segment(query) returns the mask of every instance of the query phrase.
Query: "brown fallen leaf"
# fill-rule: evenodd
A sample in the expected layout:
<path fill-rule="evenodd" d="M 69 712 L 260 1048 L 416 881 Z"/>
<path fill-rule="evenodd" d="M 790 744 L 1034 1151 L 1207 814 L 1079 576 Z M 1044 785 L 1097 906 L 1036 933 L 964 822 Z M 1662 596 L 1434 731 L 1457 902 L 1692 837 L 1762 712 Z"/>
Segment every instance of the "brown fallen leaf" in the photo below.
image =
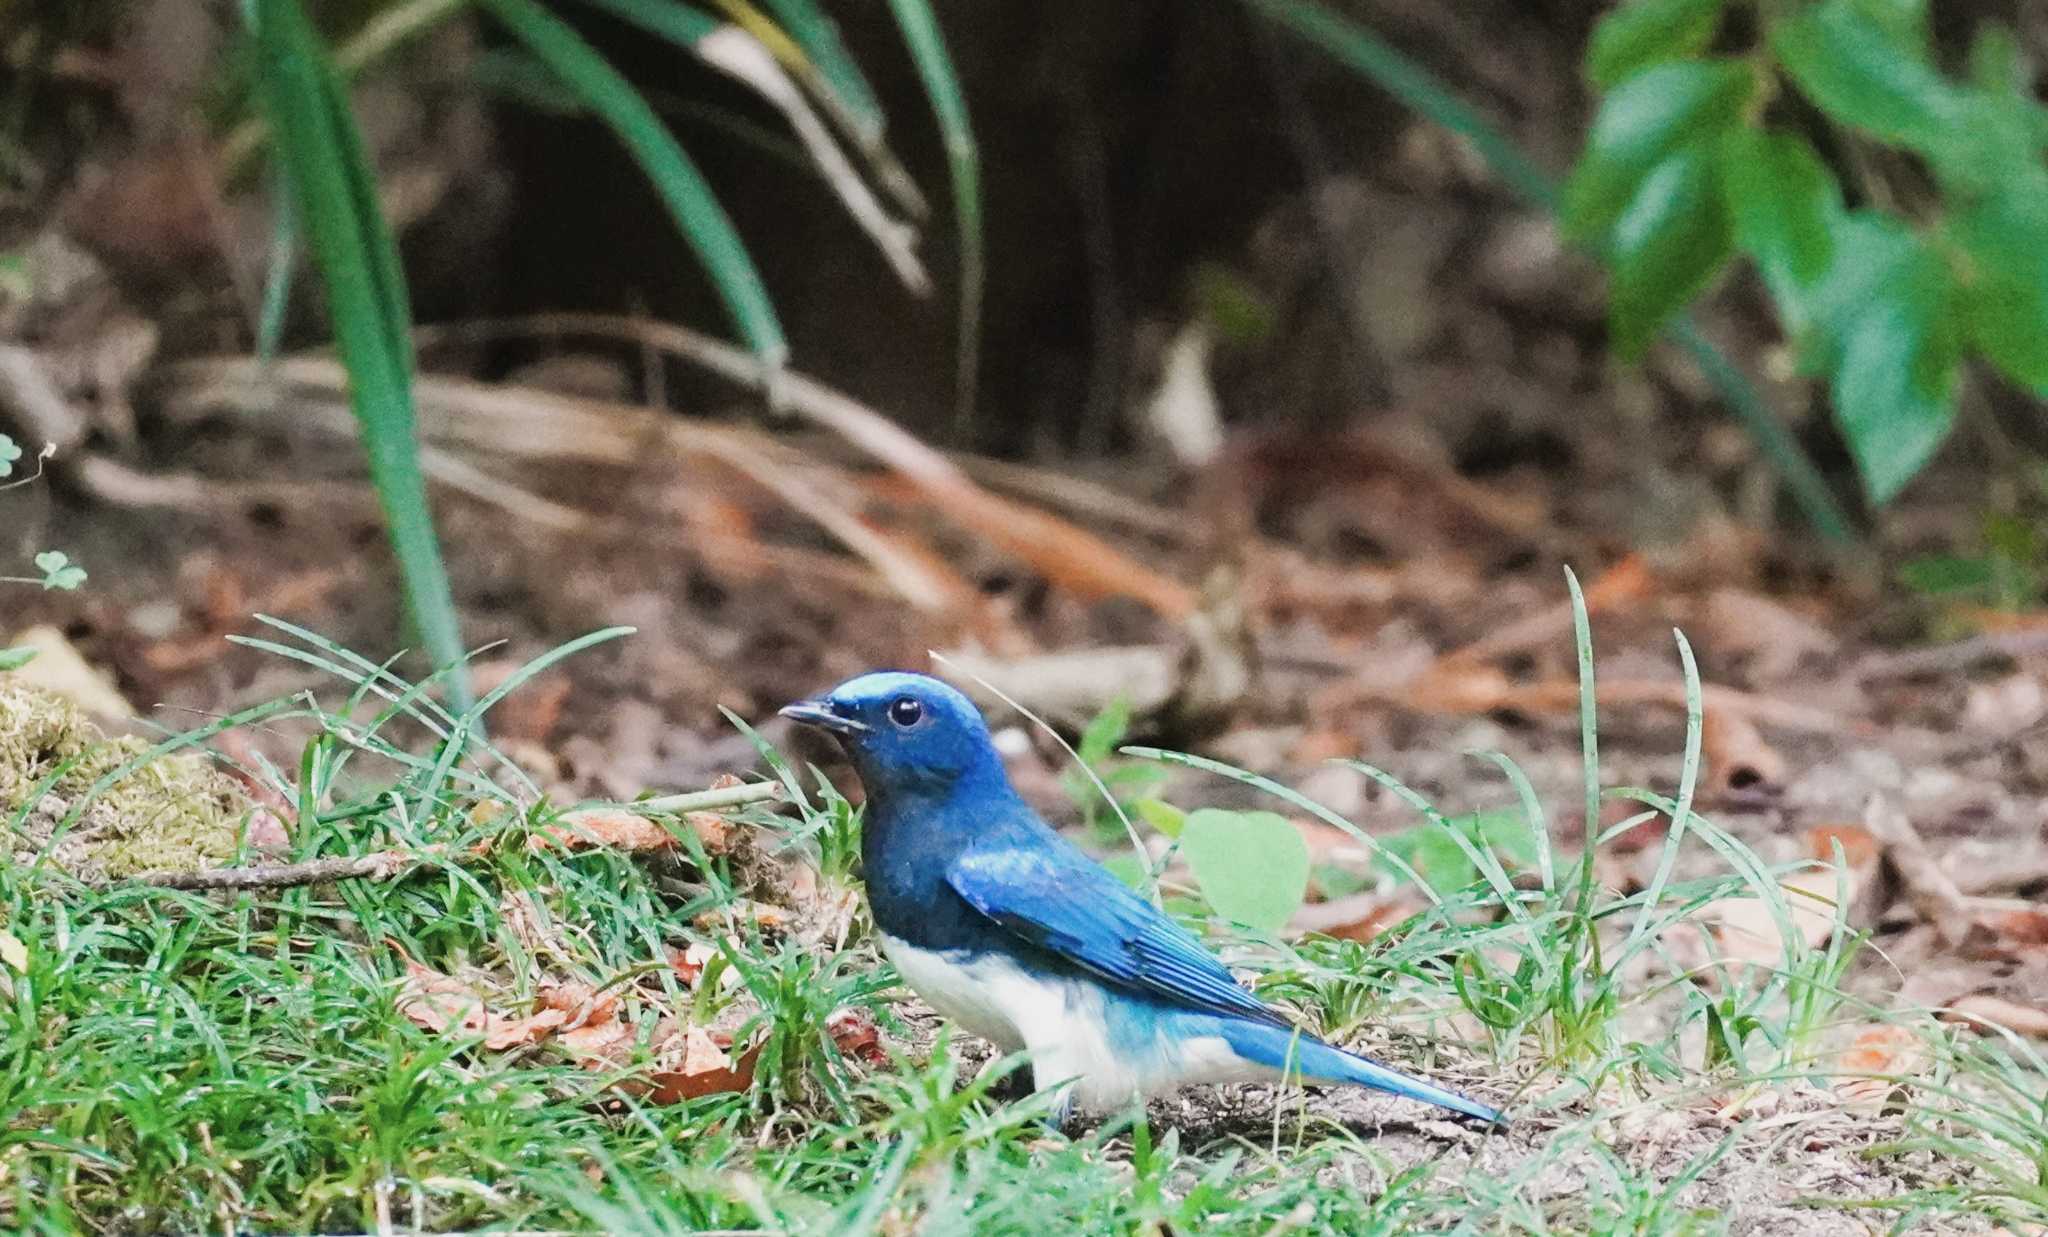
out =
<path fill-rule="evenodd" d="M 1783 757 L 1766 740 L 1756 725 L 1741 713 L 1717 706 L 1703 710 L 1701 745 L 1706 767 L 1709 798 L 1720 799 L 1735 794 L 1757 795 L 1783 790 L 1787 767 Z"/>
<path fill-rule="evenodd" d="M 1703 645 L 1712 649 L 1718 659 L 1745 662 L 1746 678 L 1753 683 L 1768 683 L 1785 678 L 1803 662 L 1833 654 L 1840 643 L 1836 635 L 1815 619 L 1771 597 L 1730 586 L 1710 592 L 1697 619 Z"/>
<path fill-rule="evenodd" d="M 1714 933 L 1722 957 L 1731 963 L 1773 967 L 1784 963 L 1788 944 L 1770 904 L 1761 897 L 1734 896 L 1715 900 L 1700 909 L 1696 919 Z M 1836 874 L 1832 869 L 1795 873 L 1781 883 L 1789 924 L 1808 948 L 1819 948 L 1831 937 L 1835 916 Z M 1853 899 L 1853 875 L 1848 879 Z"/>
<path fill-rule="evenodd" d="M 1885 861 L 1899 881 L 1902 894 L 1922 919 L 1932 925 L 1944 944 L 1953 946 L 1967 934 L 1967 900 L 1932 854 L 1909 818 L 1886 797 L 1872 794 L 1864 809 L 1864 828 L 1883 845 Z"/>
<path fill-rule="evenodd" d="M 880 1032 L 871 1012 L 859 1006 L 847 1006 L 834 1011 L 826 1020 L 826 1030 L 842 1054 L 872 1066 L 886 1066 L 889 1062 L 888 1054 L 882 1046 Z"/>
<path fill-rule="evenodd" d="M 528 852 L 537 852 L 556 847 L 572 851 L 603 847 L 633 853 L 667 850 L 676 847 L 676 839 L 659 823 L 623 809 L 600 807 L 563 812 L 555 822 L 544 826 L 526 840 Z"/>
<path fill-rule="evenodd" d="M 1940 1013 L 1943 1020 L 1972 1026 L 1980 1030 L 1987 1026 L 2002 1027 L 2020 1035 L 2038 1039 L 2048 1039 L 2048 1009 L 2033 1005 L 2025 1005 L 1990 994 L 1979 993 L 1961 997 L 1953 1001 Z"/>
<path fill-rule="evenodd" d="M 693 942 L 684 949 L 668 948 L 666 957 L 670 968 L 687 987 L 694 990 L 701 980 L 705 967 L 719 952 L 715 946 L 702 942 Z"/>
<path fill-rule="evenodd" d="M 495 1052 L 536 1042 L 567 1022 L 570 1015 L 563 1009 L 546 1007 L 529 1016 L 514 1018 L 490 1010 L 482 994 L 467 982 L 407 960 L 407 974 L 397 1002 L 399 1012 L 423 1028 L 445 1034 L 484 1035 L 483 1046 Z"/>
<path fill-rule="evenodd" d="M 447 1032 L 453 1029 L 466 1032 L 481 1030 L 489 1020 L 489 1012 L 480 993 L 466 983 L 413 962 L 407 961 L 407 974 L 396 1003 L 397 1011 L 427 1030 Z"/>
<path fill-rule="evenodd" d="M 1808 857 L 1832 865 L 1838 845 L 1849 872 L 1847 923 L 1856 930 L 1874 927 L 1898 893 L 1897 884 L 1883 863 L 1883 846 L 1871 832 L 1858 824 L 1818 824 L 1807 830 L 1804 838 Z"/>
<path fill-rule="evenodd" d="M 1883 843 L 1886 863 L 1897 876 L 1904 895 L 1915 911 L 1933 928 L 1940 944 L 1973 959 L 2012 960 L 2048 948 L 2048 908 L 2025 900 L 1966 896 L 1933 854 L 1905 814 L 1882 797 L 1873 795 L 1864 815 L 1870 832 Z"/>
<path fill-rule="evenodd" d="M 1960 926 L 1952 925 L 1947 934 L 1960 954 L 1971 959 L 2006 962 L 2019 961 L 2030 955 L 2038 957 L 2048 950 L 2048 907 L 2009 899 L 1966 898 L 1962 904 Z"/>
<path fill-rule="evenodd" d="M 701 931 L 713 931 L 736 920 L 749 920 L 763 931 L 774 933 L 786 930 L 792 923 L 794 915 L 789 909 L 766 903 L 744 899 L 738 899 L 723 907 L 701 912 L 692 923 Z"/>
<path fill-rule="evenodd" d="M 1926 1042 L 1908 1028 L 1897 1024 L 1870 1024 L 1861 1029 L 1838 1059 L 1835 1066 L 1839 1073 L 1854 1076 L 1836 1078 L 1832 1088 L 1846 1110 L 1873 1113 L 1879 1112 L 1907 1078 L 1918 1075 L 1931 1060 Z"/>
<path fill-rule="evenodd" d="M 1416 677 L 1394 684 L 1360 679 L 1342 682 L 1316 696 L 1312 706 L 1319 714 L 1371 703 L 1388 703 L 1424 712 L 1464 715 L 1504 710 L 1539 715 L 1567 714 L 1578 709 L 1580 688 L 1576 679 L 1558 678 L 1518 683 L 1496 665 L 1458 659 L 1441 661 Z M 1714 684 L 1704 684 L 1701 689 L 1705 711 L 1728 713 L 1754 723 L 1803 732 L 1836 735 L 1871 734 L 1872 726 L 1821 708 Z M 1675 680 L 1621 679 L 1600 682 L 1599 698 L 1601 706 L 1650 705 L 1682 710 L 1686 707 L 1684 683 Z"/>
<path fill-rule="evenodd" d="M 664 1054 L 665 1060 L 646 1074 L 650 1101 L 657 1104 L 669 1104 L 708 1095 L 745 1090 L 753 1081 L 758 1048 L 746 1051 L 736 1060 L 728 1054 L 729 1036 L 691 1025 L 682 1032 L 680 1045 Z"/>
<path fill-rule="evenodd" d="M 1571 633 L 1573 621 L 1572 603 L 1563 601 L 1444 654 L 1439 663 L 1481 663 L 1543 645 Z M 1653 569 L 1640 553 L 1629 553 L 1588 584 L 1583 595 L 1589 616 L 1636 604 L 1651 595 L 1657 585 Z"/>

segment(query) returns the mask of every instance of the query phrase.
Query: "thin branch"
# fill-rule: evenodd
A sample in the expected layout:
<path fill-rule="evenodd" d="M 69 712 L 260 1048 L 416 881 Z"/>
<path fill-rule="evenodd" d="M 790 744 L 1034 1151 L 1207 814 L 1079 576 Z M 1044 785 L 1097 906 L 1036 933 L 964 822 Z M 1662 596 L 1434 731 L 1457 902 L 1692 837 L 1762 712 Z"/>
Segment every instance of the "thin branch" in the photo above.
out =
<path fill-rule="evenodd" d="M 676 814 L 697 811 L 712 811 L 780 800 L 784 793 L 780 783 L 765 781 L 657 797 L 620 805 L 631 811 Z"/>
<path fill-rule="evenodd" d="M 351 879 L 389 880 L 434 857 L 432 851 L 421 852 L 386 850 L 362 856 L 329 858 L 292 864 L 188 870 L 158 870 L 143 872 L 129 879 L 129 883 L 179 890 L 246 890 L 288 888 Z"/>

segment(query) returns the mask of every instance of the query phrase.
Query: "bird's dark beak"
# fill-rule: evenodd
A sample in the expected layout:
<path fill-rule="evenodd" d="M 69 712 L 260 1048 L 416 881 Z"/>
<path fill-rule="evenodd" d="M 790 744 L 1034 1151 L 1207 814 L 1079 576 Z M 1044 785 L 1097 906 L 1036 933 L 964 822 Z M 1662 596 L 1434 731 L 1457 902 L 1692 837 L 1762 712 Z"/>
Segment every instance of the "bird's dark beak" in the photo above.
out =
<path fill-rule="evenodd" d="M 801 723 L 818 727 L 836 735 L 848 736 L 869 730 L 866 724 L 839 711 L 830 699 L 813 699 L 792 703 L 779 710 L 780 715 Z"/>

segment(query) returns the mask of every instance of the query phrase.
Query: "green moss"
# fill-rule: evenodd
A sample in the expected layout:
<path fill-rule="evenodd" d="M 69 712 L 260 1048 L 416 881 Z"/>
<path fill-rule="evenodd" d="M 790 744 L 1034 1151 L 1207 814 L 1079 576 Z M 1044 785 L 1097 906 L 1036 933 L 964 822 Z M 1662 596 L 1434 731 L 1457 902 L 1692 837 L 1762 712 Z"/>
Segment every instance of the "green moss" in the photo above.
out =
<path fill-rule="evenodd" d="M 28 809 L 20 833 L 9 844 L 18 859 L 39 853 L 56 838 L 51 858 L 60 866 L 84 878 L 118 878 L 153 869 L 189 869 L 220 864 L 235 855 L 252 806 L 237 782 L 196 752 L 161 756 L 128 772 L 89 802 L 73 826 L 58 837 L 57 828 L 98 780 L 147 751 L 151 744 L 139 737 L 108 738 L 66 698 L 0 675 L 0 822 L 12 821 L 47 779 L 56 778 Z"/>

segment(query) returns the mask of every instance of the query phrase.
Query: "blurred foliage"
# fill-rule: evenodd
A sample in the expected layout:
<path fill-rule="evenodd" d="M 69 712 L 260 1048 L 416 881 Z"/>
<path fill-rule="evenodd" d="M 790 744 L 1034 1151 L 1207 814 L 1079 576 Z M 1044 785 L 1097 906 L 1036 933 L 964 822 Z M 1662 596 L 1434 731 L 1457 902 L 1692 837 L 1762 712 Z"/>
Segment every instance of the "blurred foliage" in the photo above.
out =
<path fill-rule="evenodd" d="M 1697 358 L 1821 529 L 1841 522 L 1806 458 L 1761 409 L 1753 390 L 1687 323 L 1681 312 L 1743 255 L 1761 273 L 1804 374 L 1827 382 L 1835 420 L 1873 504 L 1887 501 L 1924 467 L 1953 429 L 1963 364 L 1975 354 L 2033 393 L 2048 395 L 2048 114 L 2031 94 L 2030 71 L 2011 32 L 1990 21 L 1978 26 L 1960 77 L 1938 64 L 1924 0 L 1841 0 L 1780 4 L 1725 0 L 1631 0 L 1610 12 L 1593 31 L 1584 68 L 1603 100 L 1561 196 L 1525 154 L 1419 66 L 1318 0 L 1245 0 L 1250 7 L 1317 45 L 1422 114 L 1466 139 L 1510 190 L 1539 205 L 1560 207 L 1567 235 L 1609 263 L 1611 341 L 1623 358 L 1636 358 L 1667 328 Z M 1910 214 L 1885 203 L 1925 202 Z"/>
<path fill-rule="evenodd" d="M 745 343 L 772 376 L 789 353 L 780 321 L 754 262 L 713 190 L 641 93 L 570 24 L 537 0 L 404 0 L 371 13 L 335 58 L 297 0 L 247 0 L 256 53 L 249 63 L 292 209 L 278 232 L 279 271 L 288 271 L 297 238 L 303 236 L 322 281 L 370 466 L 403 573 L 410 613 L 435 664 L 458 669 L 449 679 L 457 700 L 466 700 L 458 623 L 421 476 L 411 391 L 410 313 L 396 246 L 377 204 L 375 176 L 343 91 L 338 59 L 349 72 L 473 6 L 511 35 L 524 59 L 511 64 L 528 97 L 598 118 L 632 155 L 698 257 Z M 678 45 L 753 89 L 786 116 L 843 202 L 888 249 L 897 232 L 824 125 L 813 120 L 807 96 L 832 120 L 883 189 L 915 214 L 923 203 L 883 140 L 883 118 L 872 90 L 841 46 L 835 27 L 812 0 L 774 0 L 774 20 L 740 0 L 723 0 L 729 22 L 676 0 L 586 0 L 587 4 L 652 36 Z M 892 7 L 934 106 L 952 170 L 963 267 L 960 321 L 962 390 L 972 392 L 981 280 L 978 168 L 963 101 L 935 21 L 923 0 L 898 0 Z M 284 279 L 279 273 L 266 296 L 261 343 L 273 343 L 282 312 Z M 229 138 L 229 162 L 262 138 L 247 129 Z M 915 287 L 923 276 L 912 258 L 898 272 Z"/>
<path fill-rule="evenodd" d="M 1585 67 L 1605 97 L 1565 193 L 1569 234 L 1611 256 L 1611 335 L 1622 356 L 1638 356 L 1665 323 L 1742 256 L 1755 263 L 1793 345 L 1801 373 L 1827 381 L 1835 418 L 1873 503 L 1890 499 L 1923 468 L 1952 430 L 1964 360 L 1974 353 L 2035 394 L 2048 395 L 2048 114 L 2033 97 L 2017 44 L 2004 27 L 1986 21 L 1976 29 L 1964 77 L 1950 76 L 1938 65 L 1924 0 L 1832 0 L 1792 6 L 1749 6 L 1738 0 L 1637 0 L 1610 13 L 1595 31 Z M 1735 11 L 1752 7 L 1753 46 L 1715 52 Z M 1787 94 L 1808 102 L 1825 124 L 1800 126 Z M 1909 214 L 1880 203 L 1917 199 L 1927 204 Z"/>

